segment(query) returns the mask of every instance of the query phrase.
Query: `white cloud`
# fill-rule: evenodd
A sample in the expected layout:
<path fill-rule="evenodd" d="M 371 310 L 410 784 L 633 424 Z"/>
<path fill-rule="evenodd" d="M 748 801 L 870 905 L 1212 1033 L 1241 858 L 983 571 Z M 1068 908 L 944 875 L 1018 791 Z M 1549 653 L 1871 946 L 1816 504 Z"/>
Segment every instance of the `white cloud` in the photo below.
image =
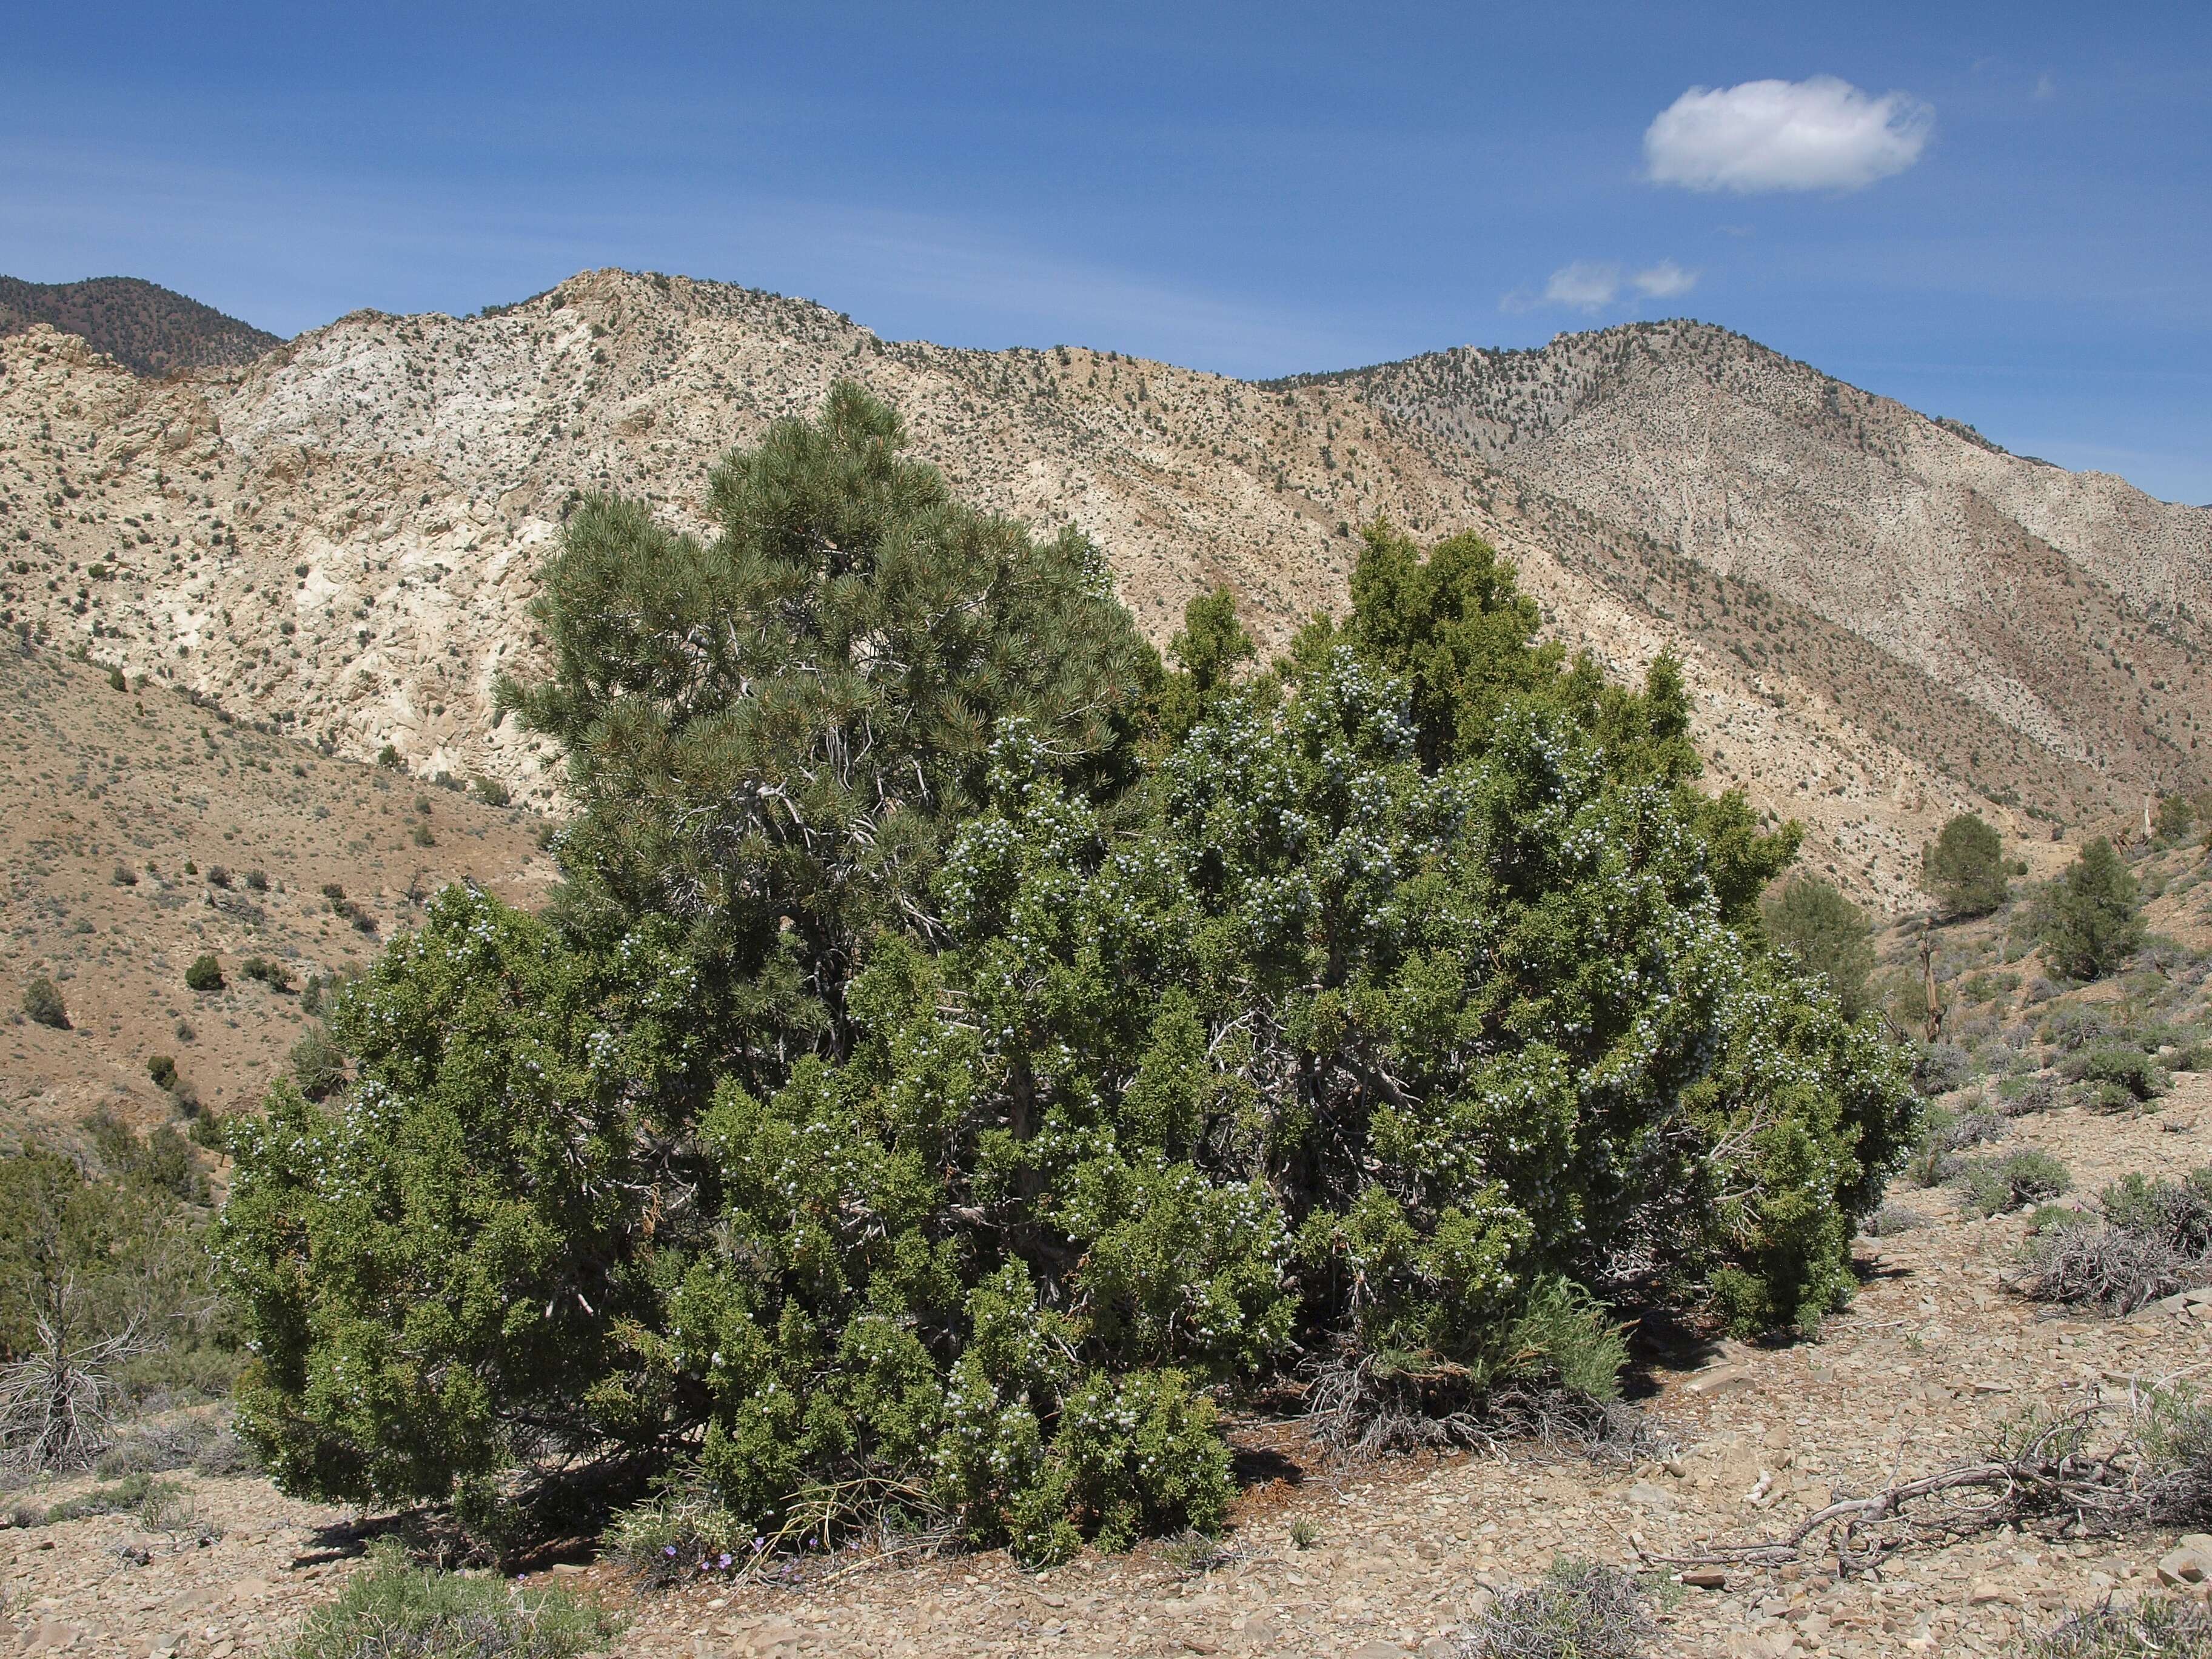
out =
<path fill-rule="evenodd" d="M 1656 264 L 1637 272 L 1632 279 L 1634 287 L 1646 296 L 1660 299 L 1673 298 L 1688 292 L 1697 283 L 1698 273 L 1686 270 L 1671 259 L 1662 259 Z"/>
<path fill-rule="evenodd" d="M 1901 92 L 1875 98 L 1834 76 L 1817 76 L 1802 82 L 1755 81 L 1725 88 L 1692 88 L 1653 120 L 1643 140 L 1650 179 L 1657 183 L 1744 193 L 1791 190 L 1855 190 L 1908 169 L 1922 155 L 1933 125 L 1932 108 Z"/>
<path fill-rule="evenodd" d="M 1635 295 L 1662 300 L 1685 294 L 1695 285 L 1699 273 L 1684 269 L 1673 259 L 1662 259 L 1651 265 L 1628 274 L 1620 262 L 1607 260 L 1581 260 L 1562 266 L 1550 274 L 1540 293 L 1527 288 L 1517 289 L 1501 298 L 1500 308 L 1510 313 L 1525 313 L 1545 307 L 1563 307 L 1594 313 Z"/>
<path fill-rule="evenodd" d="M 1613 301 L 1621 288 L 1621 267 L 1612 262 L 1576 261 L 1554 271 L 1547 280 L 1542 296 L 1545 302 L 1593 312 Z"/>

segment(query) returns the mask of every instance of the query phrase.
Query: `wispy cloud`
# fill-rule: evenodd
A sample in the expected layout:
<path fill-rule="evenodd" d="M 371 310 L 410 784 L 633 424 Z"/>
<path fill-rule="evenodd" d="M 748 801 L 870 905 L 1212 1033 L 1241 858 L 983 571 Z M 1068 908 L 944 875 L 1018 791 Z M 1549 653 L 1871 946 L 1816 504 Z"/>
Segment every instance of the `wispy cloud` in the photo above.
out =
<path fill-rule="evenodd" d="M 1933 108 L 1901 92 L 1875 97 L 1834 76 L 1817 76 L 1799 82 L 1763 79 L 1724 88 L 1692 88 L 1655 118 L 1644 135 L 1644 148 L 1650 180 L 1698 190 L 1743 193 L 1830 189 L 1850 191 L 1906 170 L 1920 159 L 1933 128 Z"/>
<path fill-rule="evenodd" d="M 1688 292 L 1696 285 L 1699 273 L 1684 268 L 1671 259 L 1662 259 L 1655 264 L 1636 272 L 1631 280 L 1634 287 L 1645 296 L 1658 299 L 1674 298 Z"/>
<path fill-rule="evenodd" d="M 1544 307 L 1567 308 L 1594 314 L 1633 295 L 1656 299 L 1674 298 L 1689 291 L 1697 283 L 1698 274 L 1668 258 L 1631 272 L 1619 261 L 1586 260 L 1572 262 L 1553 271 L 1540 290 L 1517 289 L 1502 297 L 1501 309 L 1512 313 L 1525 313 Z"/>

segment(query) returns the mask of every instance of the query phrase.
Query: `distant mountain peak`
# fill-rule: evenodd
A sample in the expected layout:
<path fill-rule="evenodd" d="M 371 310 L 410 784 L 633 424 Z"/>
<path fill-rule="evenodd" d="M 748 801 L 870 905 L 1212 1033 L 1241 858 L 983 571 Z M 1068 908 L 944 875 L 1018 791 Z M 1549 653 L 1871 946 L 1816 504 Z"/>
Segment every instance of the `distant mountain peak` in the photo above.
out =
<path fill-rule="evenodd" d="M 96 277 L 72 283 L 41 284 L 0 276 L 0 337 L 21 333 L 40 322 L 76 336 L 143 377 L 156 377 L 189 369 L 242 366 L 283 343 L 280 337 L 143 278 L 119 276 Z"/>

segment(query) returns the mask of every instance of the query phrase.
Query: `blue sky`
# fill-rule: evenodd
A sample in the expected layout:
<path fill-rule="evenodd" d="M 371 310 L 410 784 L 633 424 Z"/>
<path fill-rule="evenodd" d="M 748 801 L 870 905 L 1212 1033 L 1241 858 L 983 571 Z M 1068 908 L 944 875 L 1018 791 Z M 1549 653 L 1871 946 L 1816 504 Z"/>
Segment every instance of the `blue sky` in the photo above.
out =
<path fill-rule="evenodd" d="M 42 7 L 0 60 L 0 271 L 38 281 L 138 274 L 286 334 L 359 307 L 460 312 L 531 294 L 581 268 L 613 264 L 723 279 L 815 298 L 890 336 L 976 345 L 1091 343 L 1249 377 L 1374 362 L 1455 343 L 1535 344 L 1564 330 L 1674 313 L 1722 323 L 1856 383 L 1974 424 L 2014 450 L 2118 472 L 2166 498 L 2212 503 L 2212 6 L 2108 4 L 1322 6 L 1270 5 L 495 6 L 100 4 Z M 1850 122 L 1832 155 L 1762 153 L 1759 82 Z"/>

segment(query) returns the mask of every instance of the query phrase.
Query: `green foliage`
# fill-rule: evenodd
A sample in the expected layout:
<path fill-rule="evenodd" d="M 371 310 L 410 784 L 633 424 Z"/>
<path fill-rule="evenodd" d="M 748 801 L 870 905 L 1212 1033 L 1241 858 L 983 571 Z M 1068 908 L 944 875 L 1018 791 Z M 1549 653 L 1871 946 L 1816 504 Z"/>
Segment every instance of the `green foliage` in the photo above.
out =
<path fill-rule="evenodd" d="M 149 1077 L 158 1087 L 166 1091 L 173 1088 L 179 1079 L 178 1068 L 173 1056 L 164 1054 L 156 1054 L 149 1057 L 147 1066 Z"/>
<path fill-rule="evenodd" d="M 2159 802 L 2155 823 L 2155 834 L 2160 842 L 2170 846 L 2180 844 L 2187 840 L 2198 816 L 2197 803 L 2186 793 L 2176 793 L 2162 797 Z"/>
<path fill-rule="evenodd" d="M 2001 836 L 1997 830 L 1974 813 L 1953 816 L 1923 852 L 1922 885 L 1952 915 L 1966 916 L 1984 915 L 2003 905 L 2008 895 L 2008 882 Z"/>
<path fill-rule="evenodd" d="M 726 1021 L 739 1070 L 756 1087 L 778 1085 L 799 1052 L 841 1058 L 853 1040 L 843 992 L 874 933 L 913 925 L 950 830 L 977 801 L 994 733 L 1011 719 L 1032 724 L 1048 772 L 1087 791 L 1127 778 L 1134 764 L 1137 721 L 1159 678 L 1159 662 L 1117 603 L 1098 550 L 1072 531 L 1049 542 L 957 501 L 935 469 L 902 457 L 906 433 L 896 413 L 856 384 L 836 385 L 818 421 L 783 420 L 715 470 L 708 492 L 720 533 L 709 545 L 661 529 L 641 504 L 592 497 L 571 517 L 534 611 L 548 636 L 555 678 L 535 687 L 504 683 L 501 701 L 565 747 L 579 814 L 562 836 L 563 920 L 579 935 L 609 945 L 647 915 L 681 918 L 700 976 L 696 1018 Z"/>
<path fill-rule="evenodd" d="M 1770 889 L 1761 902 L 1760 914 L 1769 940 L 1790 952 L 1808 970 L 1825 976 L 1837 995 L 1846 1019 L 1855 1019 L 1870 1006 L 1867 983 L 1875 964 L 1873 924 L 1862 908 L 1847 898 L 1833 884 L 1810 873 L 1800 873 Z"/>
<path fill-rule="evenodd" d="M 611 1616 L 556 1589 L 514 1589 L 495 1575 L 481 1577 L 416 1568 L 395 1540 L 383 1540 L 372 1546 L 368 1565 L 349 1577 L 336 1600 L 313 1612 L 289 1652 L 291 1659 L 567 1659 L 606 1650 L 620 1635 L 620 1624 Z"/>
<path fill-rule="evenodd" d="M 246 977 L 280 993 L 290 991 L 294 983 L 290 971 L 282 962 L 256 954 L 247 957 L 241 964 L 241 971 Z"/>
<path fill-rule="evenodd" d="M 2146 927 L 2137 910 L 2137 884 L 2109 842 L 2100 836 L 2085 845 L 2074 864 L 2045 890 L 2038 911 L 2045 959 L 2056 971 L 2078 980 L 2094 980 L 2111 972 L 2141 945 Z"/>
<path fill-rule="evenodd" d="M 208 993 L 224 989 L 227 982 L 218 957 L 211 952 L 204 952 L 194 958 L 185 972 L 184 981 L 187 988 L 197 993 Z"/>
<path fill-rule="evenodd" d="M 898 460 L 890 414 L 848 387 L 819 424 L 787 422 L 716 476 L 723 535 L 712 549 L 668 536 L 618 502 L 580 512 L 547 584 L 556 679 L 507 694 L 568 747 L 583 817 L 559 842 L 567 887 L 546 919 L 449 889 L 332 1015 L 356 1079 L 324 1106 L 280 1089 L 264 1122 L 238 1124 L 221 1258 L 257 1346 L 240 1392 L 243 1430 L 285 1489 L 352 1500 L 451 1498 L 518 1463 L 573 1455 L 684 1467 L 690 1525 L 803 1540 L 858 1492 L 951 1517 L 965 1537 L 1043 1559 L 1154 1532 L 1218 1528 L 1231 1488 L 1217 1396 L 1273 1380 L 1301 1357 L 1491 1381 L 1543 1372 L 1594 1395 L 1611 1391 L 1622 1352 L 1595 1297 L 1632 1260 L 1658 1296 L 1717 1307 L 1736 1328 L 1808 1328 L 1850 1292 L 1849 1237 L 1905 1155 L 1917 1107 L 1886 1046 L 1738 927 L 1795 842 L 1695 790 L 1680 677 L 1663 659 L 1634 692 L 1538 643 L 1509 568 L 1466 538 L 1419 556 L 1373 532 L 1349 623 L 1309 628 L 1289 663 L 1239 685 L 1233 609 L 1194 606 L 1175 692 L 1103 593 L 1088 555 L 957 508 L 934 474 Z M 1141 710 L 1188 696 L 1188 729 L 1139 742 Z"/>
<path fill-rule="evenodd" d="M 1237 666 L 1256 657 L 1256 645 L 1237 620 L 1234 592 L 1224 587 L 1190 599 L 1186 605 L 1184 629 L 1170 641 L 1168 654 L 1177 668 L 1162 682 L 1158 696 L 1157 726 L 1169 743 L 1178 742 L 1228 694 Z"/>
<path fill-rule="evenodd" d="M 41 975 L 32 979 L 25 989 L 21 1005 L 24 1014 L 33 1022 L 58 1030 L 71 1029 L 64 998 L 52 980 Z"/>
<path fill-rule="evenodd" d="M 376 764 L 380 768 L 387 769 L 398 769 L 402 764 L 401 758 L 394 745 L 386 741 L 380 748 L 376 757 Z"/>
<path fill-rule="evenodd" d="M 346 1081 L 346 1054 L 321 1026 L 309 1029 L 292 1047 L 287 1057 L 293 1081 L 303 1095 L 312 1102 L 325 1099 Z"/>
<path fill-rule="evenodd" d="M 2027 1149 L 2006 1155 L 1969 1160 L 1960 1166 L 1957 1176 L 1969 1207 L 1978 1215 L 1986 1217 L 2057 1197 L 2071 1188 L 2072 1178 L 2063 1162 L 2039 1150 Z"/>
<path fill-rule="evenodd" d="M 506 784 L 490 777 L 479 775 L 471 780 L 471 789 L 484 805 L 503 808 L 510 804 L 512 798 L 511 791 Z"/>
<path fill-rule="evenodd" d="M 2139 1173 L 2131 1173 L 2101 1191 L 2099 1200 L 2108 1224 L 2123 1231 L 2160 1241 L 2187 1258 L 2212 1255 L 2212 1168 L 2199 1168 L 2179 1180 L 2150 1180 Z"/>
<path fill-rule="evenodd" d="M 2139 1047 L 2121 1043 L 2109 1043 L 2078 1051 L 2069 1058 L 2062 1070 L 2069 1080 L 2116 1085 L 2124 1089 L 2136 1102 L 2146 1102 L 2165 1095 L 2171 1079 Z"/>

